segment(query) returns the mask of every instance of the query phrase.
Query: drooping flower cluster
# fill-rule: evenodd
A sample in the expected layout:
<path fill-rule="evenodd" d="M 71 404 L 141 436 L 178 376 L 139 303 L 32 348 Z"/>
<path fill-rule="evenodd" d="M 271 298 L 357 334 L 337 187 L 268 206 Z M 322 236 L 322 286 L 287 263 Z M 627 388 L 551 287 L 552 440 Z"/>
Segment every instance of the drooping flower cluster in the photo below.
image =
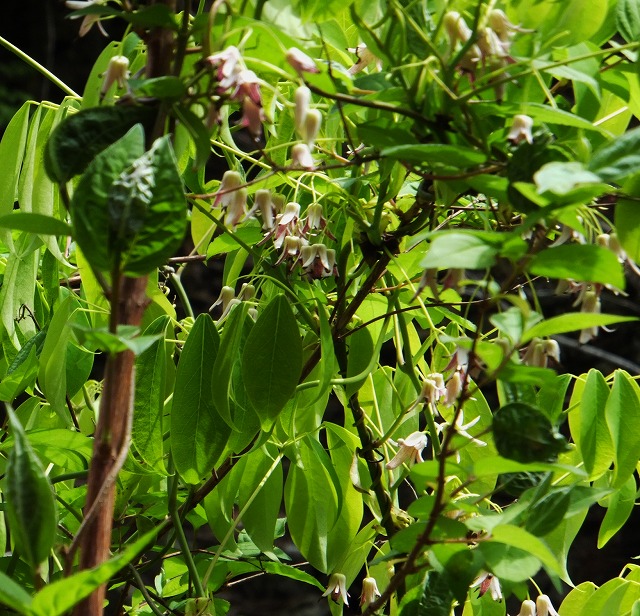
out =
<path fill-rule="evenodd" d="M 449 40 L 451 56 L 464 49 L 464 53 L 458 64 L 458 68 L 469 74 L 471 79 L 474 79 L 479 67 L 490 72 L 501 68 L 513 62 L 510 53 L 512 39 L 516 32 L 533 32 L 515 25 L 509 21 L 503 10 L 493 9 L 487 16 L 486 23 L 480 26 L 475 34 L 468 25 L 462 15 L 456 11 L 448 11 L 444 17 L 444 24 Z M 496 94 L 498 99 L 502 98 L 502 86 L 498 86 Z"/>
<path fill-rule="evenodd" d="M 265 232 L 265 240 L 272 238 L 274 247 L 280 254 L 276 264 L 288 262 L 290 271 L 299 265 L 310 278 L 323 278 L 337 274 L 335 250 L 327 248 L 324 243 L 312 241 L 321 233 L 334 240 L 333 236 L 327 228 L 321 204 L 311 203 L 305 211 L 306 216 L 301 217 L 301 206 L 295 202 L 290 202 L 280 210 L 277 206 L 269 191 L 264 190 L 256 192 L 254 210 L 258 211 L 262 220 L 262 227 Z"/>
<path fill-rule="evenodd" d="M 203 62 L 204 66 L 212 71 L 214 82 L 207 121 L 210 127 L 219 122 L 219 116 L 222 105 L 227 102 L 239 102 L 242 107 L 242 116 L 241 123 L 256 140 L 262 135 L 262 123 L 265 119 L 260 90 L 260 81 L 254 71 L 246 68 L 239 50 L 234 46 L 230 46 L 222 51 L 206 57 Z"/>

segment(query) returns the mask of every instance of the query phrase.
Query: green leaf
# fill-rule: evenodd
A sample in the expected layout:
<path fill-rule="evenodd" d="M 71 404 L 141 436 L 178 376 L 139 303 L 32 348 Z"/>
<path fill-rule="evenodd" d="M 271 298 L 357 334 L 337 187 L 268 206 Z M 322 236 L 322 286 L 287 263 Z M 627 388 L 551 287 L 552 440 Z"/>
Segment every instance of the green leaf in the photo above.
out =
<path fill-rule="evenodd" d="M 610 186 L 602 182 L 599 176 L 584 168 L 581 162 L 574 161 L 568 162 L 557 161 L 544 164 L 533 176 L 538 192 L 544 196 L 552 194 L 554 202 L 558 201 L 557 197 L 561 197 L 560 203 L 567 204 L 585 202 L 589 202 L 598 196 L 611 190 Z"/>
<path fill-rule="evenodd" d="M 629 199 L 619 198 L 614 211 L 614 221 L 619 240 L 629 259 L 635 262 L 640 262 L 640 203 L 636 200 L 640 195 L 640 175 L 636 174 L 625 183 L 622 188 L 624 193 L 637 198 L 633 200 Z"/>
<path fill-rule="evenodd" d="M 140 96 L 151 97 L 171 101 L 169 100 L 179 99 L 186 94 L 186 86 L 180 78 L 171 76 L 165 76 L 154 78 L 141 80 L 129 79 L 129 87 L 133 90 Z"/>
<path fill-rule="evenodd" d="M 304 557 L 318 570 L 328 574 L 331 555 L 327 553 L 327 536 L 335 523 L 338 507 L 338 496 L 332 476 L 333 471 L 329 457 L 319 448 L 312 447 L 309 437 L 305 437 L 299 441 L 297 452 L 299 459 L 298 465 L 292 462 L 285 485 L 285 506 L 289 531 L 294 542 Z"/>
<path fill-rule="evenodd" d="M 606 403 L 605 416 L 611 435 L 615 455 L 612 488 L 621 488 L 633 473 L 640 458 L 640 398 L 638 394 L 638 386 L 628 374 L 621 370 L 616 370 L 614 378 L 614 383 Z"/>
<path fill-rule="evenodd" d="M 6 506 L 10 528 L 17 548 L 34 570 L 38 569 L 41 564 L 49 555 L 56 540 L 57 514 L 53 491 L 40 460 L 36 456 L 20 423 L 12 409 L 6 406 L 13 435 L 14 444 L 7 461 Z"/>
<path fill-rule="evenodd" d="M 576 441 L 583 460 L 585 469 L 591 480 L 596 479 L 604 474 L 609 468 L 614 458 L 614 448 L 606 417 L 607 401 L 611 392 L 601 372 L 592 369 L 588 373 L 580 401 L 578 411 L 580 419 L 579 426 L 579 434 Z"/>
<path fill-rule="evenodd" d="M 572 312 L 549 318 L 538 323 L 529 329 L 525 331 L 521 339 L 521 343 L 525 343 L 530 341 L 536 337 L 542 338 L 573 331 L 594 327 L 606 326 L 621 322 L 628 322 L 638 320 L 637 317 L 632 317 L 609 314 L 593 313 Z"/>
<path fill-rule="evenodd" d="M 604 180 L 610 182 L 618 182 L 635 173 L 640 165 L 640 156 L 639 152 L 640 142 L 640 128 L 636 128 L 619 136 L 596 151 L 591 159 L 588 169 Z"/>
<path fill-rule="evenodd" d="M 174 105 L 173 111 L 178 119 L 185 128 L 194 142 L 196 151 L 196 156 L 194 165 L 196 169 L 202 168 L 208 159 L 211 153 L 211 137 L 209 132 L 204 125 L 202 120 L 187 108 L 181 105 Z"/>
<path fill-rule="evenodd" d="M 164 464 L 163 423 L 166 375 L 170 359 L 165 338 L 170 319 L 166 316 L 156 319 L 145 331 L 145 335 L 152 336 L 160 335 L 161 339 L 156 339 L 148 349 L 143 352 L 136 358 L 134 410 L 132 433 L 132 443 L 144 461 L 162 473 L 167 473 Z"/>
<path fill-rule="evenodd" d="M 420 165 L 452 168 L 453 169 L 463 169 L 481 164 L 486 160 L 484 153 L 464 146 L 441 144 L 432 144 L 399 145 L 382 149 L 380 156 L 405 161 Z"/>
<path fill-rule="evenodd" d="M 637 42 L 640 38 L 640 4 L 635 0 L 618 0 L 616 11 L 616 26 L 623 39 L 629 43 Z"/>
<path fill-rule="evenodd" d="M 27 616 L 31 614 L 31 608 L 32 598 L 29 593 L 25 590 L 11 578 L 4 573 L 0 571 L 0 602 L 16 611 L 18 613 Z"/>
<path fill-rule="evenodd" d="M 47 235 L 70 236 L 72 233 L 72 227 L 59 219 L 41 214 L 17 211 L 12 214 L 0 217 L 0 227 Z"/>
<path fill-rule="evenodd" d="M 549 572 L 561 575 L 561 568 L 557 559 L 544 542 L 521 527 L 506 524 L 495 527 L 492 532 L 492 541 L 512 546 L 520 549 L 534 556 L 546 567 Z"/>
<path fill-rule="evenodd" d="M 113 232 L 118 228 L 118 237 L 123 240 L 123 272 L 129 275 L 146 275 L 165 262 L 179 247 L 184 237 L 187 220 L 187 207 L 181 179 L 169 135 L 155 141 L 150 150 L 133 163 L 128 177 L 132 182 L 131 186 L 125 188 L 124 192 L 115 191 L 115 184 L 109 190 L 109 209 L 114 208 L 117 202 L 114 198 L 117 194 L 125 200 L 111 224 L 113 242 L 115 243 Z M 139 201 L 145 204 L 140 208 L 143 217 L 138 219 L 134 213 Z M 143 180 L 138 180 L 142 167 L 150 177 Z M 124 225 L 126 229 L 125 234 L 120 233 Z M 150 194 L 143 196 L 145 190 L 149 190 Z"/>
<path fill-rule="evenodd" d="M 570 279 L 610 285 L 618 289 L 623 289 L 625 285 L 623 269 L 616 256 L 613 252 L 603 247 L 596 245 L 567 244 L 546 249 L 533 257 L 528 268 L 534 274 L 559 279 Z"/>
<path fill-rule="evenodd" d="M 152 127 L 158 110 L 151 107 L 131 105 L 120 105 L 89 108 L 69 115 L 52 133 L 46 147 L 44 160 L 46 169 L 51 179 L 59 183 L 66 183 L 74 176 L 82 173 L 94 158 L 125 135 L 135 125 L 140 123 L 147 127 Z M 137 159 L 138 154 L 130 160 Z"/>
<path fill-rule="evenodd" d="M 437 233 L 430 244 L 426 255 L 419 264 L 423 268 L 451 268 L 482 269 L 493 266 L 500 251 L 501 238 L 496 234 L 492 234 L 480 232 L 450 231 Z"/>
<path fill-rule="evenodd" d="M 116 574 L 135 559 L 140 553 L 156 536 L 163 526 L 159 526 L 145 534 L 134 543 L 125 548 L 122 552 L 97 567 L 76 573 L 70 576 L 47 585 L 34 596 L 29 613 L 33 616 L 61 616 L 89 595 L 99 586 L 107 582 Z"/>
<path fill-rule="evenodd" d="M 219 346 L 219 335 L 209 314 L 200 314 L 196 320 L 184 345 L 177 370 L 171 414 L 171 450 L 177 471 L 187 483 L 197 484 L 203 476 L 211 471 L 214 464 L 221 454 L 231 430 L 218 414 L 211 399 L 213 366 Z"/>
<path fill-rule="evenodd" d="M 0 144 L 0 160 L 4 161 L 0 169 L 0 214 L 4 216 L 9 214 L 13 209 L 17 194 L 20 171 L 23 160 L 29 123 L 29 114 L 31 107 L 31 103 L 25 103 L 15 114 L 5 129 Z"/>
<path fill-rule="evenodd" d="M 220 343 L 220 348 L 213 366 L 211 398 L 219 415 L 231 429 L 237 430 L 231 415 L 231 393 L 233 385 L 232 378 L 235 367 L 240 360 L 242 352 L 242 342 L 244 325 L 247 318 L 247 307 L 245 303 L 232 310 L 226 320 Z M 241 373 L 243 385 L 245 382 L 244 373 Z M 246 384 L 243 389 L 246 393 Z"/>
<path fill-rule="evenodd" d="M 543 496 L 542 498 L 534 502 L 532 506 L 528 508 L 525 525 L 525 529 L 532 534 L 539 537 L 548 534 L 560 524 L 564 517 L 569 507 L 571 500 L 570 490 L 566 488 L 561 488 Z"/>
<path fill-rule="evenodd" d="M 630 516 L 635 505 L 636 491 L 636 482 L 634 477 L 630 476 L 622 486 L 609 497 L 606 513 L 602 521 L 598 534 L 597 548 L 600 549 L 606 545 L 609 541 L 624 525 Z"/>
<path fill-rule="evenodd" d="M 258 413 L 264 427 L 270 425 L 285 405 L 294 396 L 302 368 L 302 343 L 296 319 L 291 308 L 289 300 L 283 295 L 278 295 L 271 301 L 260 315 L 246 341 L 242 357 L 242 373 L 248 398 Z"/>
<path fill-rule="evenodd" d="M 513 402 L 503 406 L 494 414 L 493 425 L 493 434 L 496 448 L 501 456 L 521 462 L 544 462 L 555 461 L 559 453 L 567 450 L 566 439 L 556 430 L 543 412 L 531 405 L 520 402 Z"/>
<path fill-rule="evenodd" d="M 98 154 L 88 166 L 78 183 L 71 202 L 71 208 L 74 236 L 85 256 L 93 268 L 110 272 L 118 255 L 114 255 L 111 237 L 111 228 L 114 222 L 109 211 L 109 194 L 114 181 L 144 153 L 144 134 L 141 125 L 136 125 L 121 138 Z"/>

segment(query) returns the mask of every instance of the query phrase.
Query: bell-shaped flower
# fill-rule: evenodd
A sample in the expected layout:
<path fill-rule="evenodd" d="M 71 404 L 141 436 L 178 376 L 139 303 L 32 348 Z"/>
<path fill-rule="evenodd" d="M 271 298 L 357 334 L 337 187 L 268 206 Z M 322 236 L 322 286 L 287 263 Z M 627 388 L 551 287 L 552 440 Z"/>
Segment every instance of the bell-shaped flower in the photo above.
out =
<path fill-rule="evenodd" d="M 256 140 L 259 139 L 262 133 L 262 122 L 265 121 L 265 115 L 262 107 L 254 102 L 253 99 L 248 96 L 244 98 L 242 107 L 243 113 L 241 121 L 241 125 L 247 128 L 249 132 Z"/>
<path fill-rule="evenodd" d="M 235 72 L 235 79 L 233 84 L 234 90 L 231 96 L 231 100 L 238 101 L 242 101 L 247 97 L 257 106 L 261 106 L 260 81 L 254 71 L 247 69 L 241 69 Z"/>
<path fill-rule="evenodd" d="M 536 604 L 531 600 L 526 600 L 522 602 L 520 611 L 517 616 L 536 616 Z"/>
<path fill-rule="evenodd" d="M 443 404 L 447 407 L 453 406 L 458 399 L 462 391 L 463 386 L 462 371 L 457 369 L 448 380 L 446 384 L 446 392 L 444 397 Z"/>
<path fill-rule="evenodd" d="M 311 100 L 311 92 L 309 88 L 305 86 L 301 86 L 296 89 L 294 96 L 295 105 L 294 112 L 294 127 L 299 134 L 304 126 L 306 115 L 308 111 Z"/>
<path fill-rule="evenodd" d="M 558 612 L 554 608 L 549 597 L 544 594 L 542 594 L 537 597 L 536 602 L 537 616 L 559 616 Z"/>
<path fill-rule="evenodd" d="M 483 596 L 486 592 L 490 592 L 491 597 L 495 601 L 501 601 L 503 597 L 499 579 L 494 575 L 487 572 L 483 572 L 475 579 L 470 588 L 479 587 L 479 596 Z"/>
<path fill-rule="evenodd" d="M 237 75 L 242 69 L 242 57 L 236 46 L 230 46 L 222 51 L 211 55 L 204 59 L 204 63 L 212 68 L 216 70 L 216 78 L 218 82 L 218 91 L 223 92 L 236 85 Z"/>
<path fill-rule="evenodd" d="M 319 132 L 322 122 L 322 113 L 317 109 L 309 109 L 305 116 L 303 125 L 300 131 L 300 136 L 306 143 L 310 150 L 314 148 L 316 138 Z"/>
<path fill-rule="evenodd" d="M 581 312 L 599 314 L 601 311 L 601 301 L 599 292 L 595 290 L 588 290 L 584 292 L 581 305 Z M 587 343 L 597 336 L 598 332 L 598 327 L 596 326 L 581 329 L 578 343 L 583 344 Z"/>
<path fill-rule="evenodd" d="M 230 194 L 230 199 L 227 205 L 224 221 L 224 225 L 233 229 L 247 214 L 246 204 L 247 202 L 247 191 L 244 187 L 236 190 Z"/>
<path fill-rule="evenodd" d="M 340 573 L 331 574 L 327 588 L 322 596 L 331 598 L 334 602 L 338 603 L 341 601 L 348 606 L 348 599 L 349 595 L 347 592 L 345 575 Z"/>
<path fill-rule="evenodd" d="M 518 114 L 513 117 L 511 128 L 506 138 L 515 145 L 519 145 L 523 140 L 530 144 L 533 143 L 532 129 L 533 127 L 533 120 L 529 115 Z"/>
<path fill-rule="evenodd" d="M 313 160 L 309 146 L 306 144 L 295 144 L 292 148 L 291 152 L 292 164 L 293 167 L 311 170 L 316 166 Z"/>
<path fill-rule="evenodd" d="M 386 468 L 390 470 L 397 468 L 406 462 L 410 463 L 423 462 L 421 454 L 424 449 L 427 445 L 428 439 L 426 434 L 418 431 L 411 434 L 405 439 L 398 439 L 399 450 L 394 457 L 386 464 Z"/>
<path fill-rule="evenodd" d="M 116 55 L 111 58 L 104 76 L 102 85 L 100 91 L 101 100 L 105 96 L 113 84 L 116 83 L 121 88 L 126 88 L 129 75 L 129 61 L 126 56 Z"/>
<path fill-rule="evenodd" d="M 316 202 L 309 205 L 306 209 L 302 232 L 305 234 L 311 231 L 320 231 L 324 230 L 331 239 L 336 239 L 327 228 L 327 222 L 323 214 L 323 210 L 322 205 Z"/>
<path fill-rule="evenodd" d="M 288 235 L 284 239 L 282 246 L 282 252 L 279 258 L 276 262 L 277 266 L 286 259 L 293 258 L 294 265 L 298 260 L 302 249 L 305 244 L 304 240 L 300 237 Z"/>
<path fill-rule="evenodd" d="M 101 16 L 96 14 L 87 14 L 85 15 L 70 15 L 71 19 L 83 18 L 79 30 L 79 36 L 83 37 L 90 31 L 94 24 L 96 24 L 101 33 L 105 36 L 109 36 L 108 35 L 101 23 Z M 65 4 L 67 8 L 75 11 L 87 8 L 96 4 L 105 4 L 107 0 L 66 0 Z"/>
<path fill-rule="evenodd" d="M 235 288 L 228 286 L 223 286 L 218 299 L 213 303 L 209 309 L 209 313 L 220 304 L 222 307 L 221 319 L 225 317 L 235 305 L 239 305 L 240 300 L 235 297 Z"/>
<path fill-rule="evenodd" d="M 254 199 L 254 208 L 260 212 L 260 216 L 262 220 L 262 230 L 271 230 L 274 228 L 275 218 L 275 206 L 273 202 L 270 189 L 261 189 L 256 191 Z"/>
<path fill-rule="evenodd" d="M 488 16 L 488 21 L 489 25 L 506 47 L 507 51 L 510 43 L 510 39 L 514 34 L 515 32 L 524 33 L 529 33 L 534 32 L 534 30 L 522 28 L 522 27 L 514 25 L 508 18 L 503 10 L 499 9 L 493 9 Z"/>
<path fill-rule="evenodd" d="M 408 412 L 414 409 L 423 402 L 425 402 L 431 405 L 435 404 L 443 398 L 446 394 L 446 389 L 443 377 L 443 375 L 439 373 L 430 373 L 423 379 L 421 391 L 415 402 L 411 405 L 407 411 Z"/>
<path fill-rule="evenodd" d="M 354 48 L 348 48 L 348 51 L 355 54 L 357 58 L 357 62 L 348 69 L 348 73 L 353 75 L 358 73 L 371 64 L 375 63 L 377 70 L 381 70 L 382 66 L 381 60 L 372 52 L 368 48 L 365 44 L 361 44 Z"/>
<path fill-rule="evenodd" d="M 362 582 L 362 591 L 360 597 L 360 605 L 363 612 L 368 608 L 370 604 L 374 602 L 381 596 L 377 584 L 376 579 L 372 577 L 365 577 Z"/>
<path fill-rule="evenodd" d="M 228 170 L 224 174 L 213 204 L 213 207 L 220 206 L 224 208 L 228 206 L 233 200 L 233 193 L 241 188 L 244 183 L 242 176 L 237 171 Z"/>
<path fill-rule="evenodd" d="M 313 59 L 296 47 L 291 47 L 286 53 L 285 57 L 287 61 L 294 69 L 300 75 L 305 72 L 312 73 L 318 73 L 319 71 Z"/>
<path fill-rule="evenodd" d="M 335 251 L 327 248 L 324 244 L 317 244 L 309 245 L 301 247 L 301 267 L 313 278 L 321 278 L 330 276 L 334 273 L 335 265 Z"/>
<path fill-rule="evenodd" d="M 456 11 L 448 11 L 444 16 L 443 20 L 444 26 L 450 41 L 450 50 L 453 54 L 458 44 L 464 46 L 469 40 L 472 37 L 473 33 L 460 13 Z M 466 52 L 460 66 L 465 70 L 469 71 L 473 71 L 476 65 L 482 57 L 482 53 L 477 44 L 473 44 Z"/>

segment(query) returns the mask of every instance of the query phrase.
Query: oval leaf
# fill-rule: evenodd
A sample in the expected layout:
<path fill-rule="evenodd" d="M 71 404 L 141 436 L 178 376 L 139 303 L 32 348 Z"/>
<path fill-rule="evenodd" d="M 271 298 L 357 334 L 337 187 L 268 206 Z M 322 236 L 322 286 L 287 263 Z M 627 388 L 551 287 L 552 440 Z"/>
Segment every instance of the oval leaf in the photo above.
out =
<path fill-rule="evenodd" d="M 302 345 L 297 322 L 288 300 L 282 295 L 278 295 L 266 307 L 248 336 L 242 356 L 242 372 L 247 394 L 251 403 L 257 411 L 263 426 L 271 425 L 276 416 L 294 394 L 302 369 Z"/>

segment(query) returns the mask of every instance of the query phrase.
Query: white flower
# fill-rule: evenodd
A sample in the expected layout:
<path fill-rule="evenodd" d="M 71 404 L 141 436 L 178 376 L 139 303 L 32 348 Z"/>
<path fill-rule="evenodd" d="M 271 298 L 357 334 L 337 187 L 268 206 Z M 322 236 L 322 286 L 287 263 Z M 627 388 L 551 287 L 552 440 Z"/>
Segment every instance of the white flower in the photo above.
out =
<path fill-rule="evenodd" d="M 229 170 L 224 173 L 223 177 L 214 201 L 213 207 L 217 207 L 219 205 L 224 208 L 231 204 L 234 198 L 233 193 L 242 187 L 244 182 L 242 177 L 238 172 Z"/>
<path fill-rule="evenodd" d="M 494 601 L 501 601 L 503 597 L 499 581 L 497 577 L 490 573 L 484 572 L 478 576 L 471 586 L 470 588 L 479 587 L 479 596 L 483 596 L 488 591 L 490 592 L 491 596 Z"/>
<path fill-rule="evenodd" d="M 362 590 L 360 598 L 360 605 L 363 612 L 367 609 L 371 603 L 375 602 L 381 595 L 377 585 L 376 579 L 372 577 L 365 577 L 362 582 Z"/>
<path fill-rule="evenodd" d="M 406 462 L 414 463 L 423 461 L 421 453 L 427 445 L 428 439 L 426 434 L 420 431 L 411 433 L 406 439 L 398 438 L 398 443 L 400 447 L 396 455 L 386 464 L 386 468 L 390 470 L 397 468 Z"/>
<path fill-rule="evenodd" d="M 346 577 L 340 573 L 333 573 L 330 577 L 326 591 L 321 595 L 324 597 L 330 597 L 334 602 L 339 603 L 340 598 L 344 604 L 348 606 L 348 595 L 346 587 Z"/>
<path fill-rule="evenodd" d="M 361 44 L 354 48 L 348 48 L 349 51 L 357 56 L 358 60 L 355 64 L 348 69 L 349 74 L 353 75 L 358 73 L 371 64 L 375 63 L 377 70 L 381 70 L 382 66 L 381 60 L 370 51 L 365 44 Z"/>
<path fill-rule="evenodd" d="M 222 309 L 221 319 L 227 315 L 234 306 L 240 303 L 240 300 L 235 297 L 235 288 L 228 286 L 223 286 L 218 299 L 213 303 L 209 309 L 210 313 L 216 306 L 221 305 Z"/>
<path fill-rule="evenodd" d="M 460 370 L 456 370 L 447 382 L 446 385 L 446 392 L 443 403 L 447 407 L 454 405 L 461 393 L 463 384 Z"/>
<path fill-rule="evenodd" d="M 292 162 L 292 166 L 305 169 L 313 169 L 315 165 L 311 153 L 309 146 L 305 144 L 295 144 L 292 148 L 291 152 Z"/>
<path fill-rule="evenodd" d="M 247 189 L 243 187 L 229 194 L 231 198 L 227 205 L 226 213 L 224 221 L 224 224 L 228 227 L 234 228 L 247 214 L 246 206 L 247 198 Z"/>
<path fill-rule="evenodd" d="M 286 60 L 294 69 L 298 74 L 302 74 L 303 72 L 314 73 L 318 73 L 319 71 L 313 59 L 296 47 L 291 47 L 286 53 Z"/>
<path fill-rule="evenodd" d="M 534 123 L 532 117 L 522 114 L 518 114 L 513 117 L 512 126 L 506 138 L 515 145 L 517 145 L 523 141 L 525 141 L 530 144 L 533 142 L 532 129 Z"/>
<path fill-rule="evenodd" d="M 594 290 L 586 290 L 583 296 L 581 307 L 581 312 L 586 313 L 592 313 L 599 314 L 601 311 L 601 305 L 600 296 L 598 292 Z M 593 326 L 581 330 L 579 338 L 579 344 L 585 344 L 597 336 L 598 332 L 598 326 Z"/>
<path fill-rule="evenodd" d="M 294 116 L 294 123 L 295 129 L 300 133 L 304 125 L 306 115 L 308 111 L 311 100 L 311 92 L 307 86 L 301 86 L 296 89 L 294 96 L 295 103 Z"/>
<path fill-rule="evenodd" d="M 542 594 L 537 597 L 536 602 L 537 612 L 537 616 L 559 616 L 558 612 L 554 608 L 551 601 L 547 595 Z"/>
<path fill-rule="evenodd" d="M 88 14 L 84 15 L 72 15 L 71 19 L 83 18 L 80 27 L 79 33 L 80 37 L 85 36 L 96 23 L 99 30 L 104 36 L 108 36 L 108 34 L 103 27 L 100 20 L 100 16 L 95 14 Z M 90 7 L 95 4 L 103 4 L 105 0 L 67 0 L 65 3 L 66 7 L 75 11 Z"/>
<path fill-rule="evenodd" d="M 117 83 L 118 87 L 123 88 L 127 87 L 127 81 L 129 77 L 129 61 L 126 56 L 116 55 L 110 59 L 107 70 L 104 76 L 100 92 L 100 97 L 103 98 L 107 93 L 113 84 Z"/>
<path fill-rule="evenodd" d="M 322 115 L 320 111 L 316 109 L 309 109 L 305 116 L 303 125 L 300 131 L 300 135 L 310 149 L 313 149 L 315 140 L 322 124 Z"/>
<path fill-rule="evenodd" d="M 522 602 L 520 611 L 518 616 L 536 616 L 536 604 L 530 600 L 526 600 Z"/>
<path fill-rule="evenodd" d="M 261 189 L 256 191 L 254 199 L 254 208 L 258 209 L 260 213 L 263 222 L 262 226 L 263 230 L 269 230 L 273 229 L 275 220 L 275 207 L 271 197 L 271 192 L 267 189 Z"/>

